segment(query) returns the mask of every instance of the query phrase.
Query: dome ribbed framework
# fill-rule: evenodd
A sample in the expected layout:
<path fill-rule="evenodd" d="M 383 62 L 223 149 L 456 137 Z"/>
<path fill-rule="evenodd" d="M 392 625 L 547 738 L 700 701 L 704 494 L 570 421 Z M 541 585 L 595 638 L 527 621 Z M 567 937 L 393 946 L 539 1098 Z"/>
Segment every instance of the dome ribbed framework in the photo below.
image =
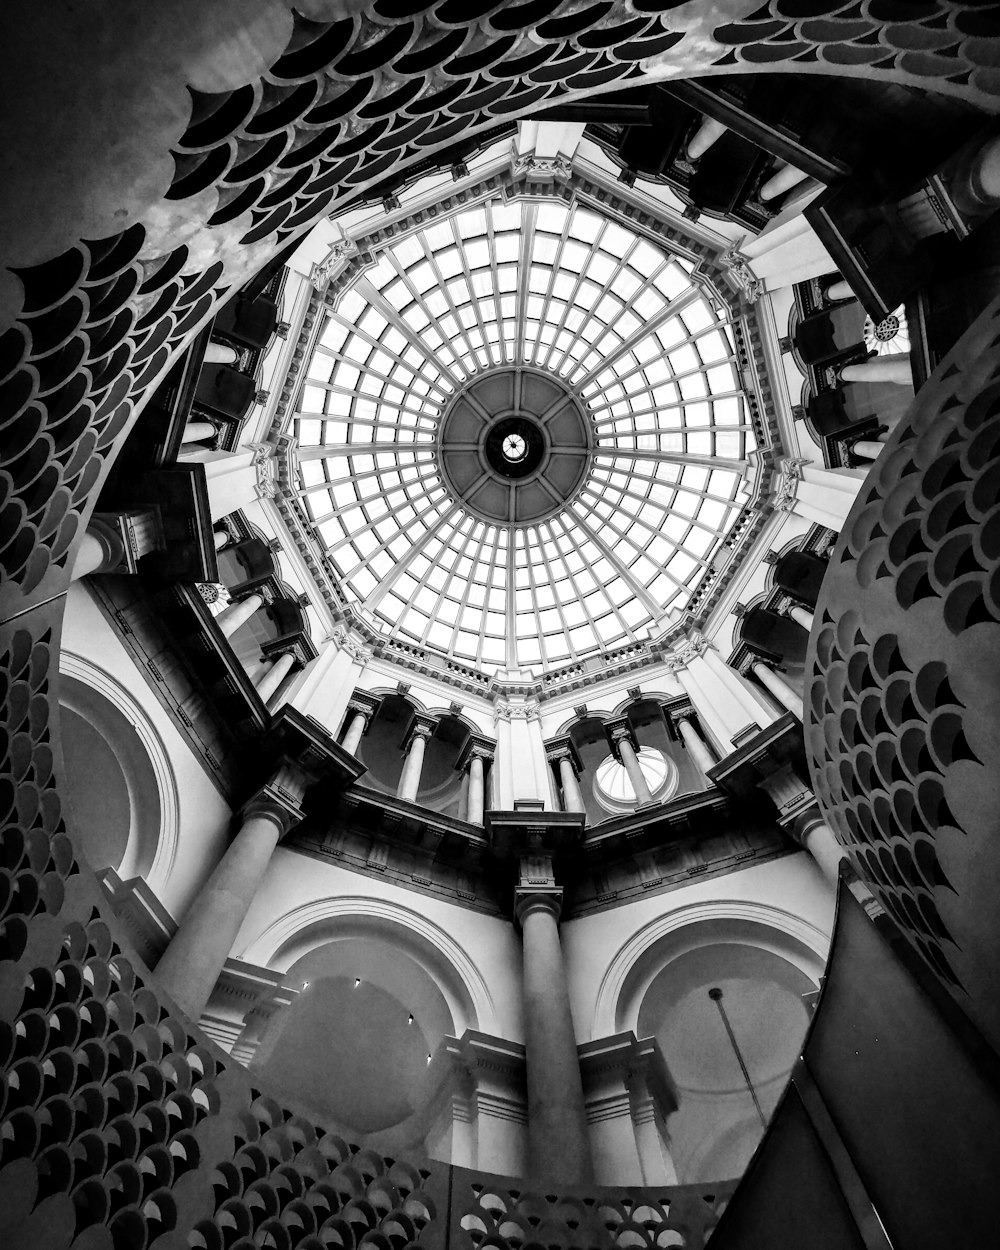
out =
<path fill-rule="evenodd" d="M 660 247 L 578 202 L 498 197 L 387 239 L 372 264 L 353 263 L 349 288 L 325 314 L 294 421 L 301 503 L 346 602 L 378 632 L 482 670 L 531 668 L 544 671 L 649 638 L 679 619 L 740 510 L 752 436 L 737 368 L 728 309 L 697 276 L 695 261 Z"/>

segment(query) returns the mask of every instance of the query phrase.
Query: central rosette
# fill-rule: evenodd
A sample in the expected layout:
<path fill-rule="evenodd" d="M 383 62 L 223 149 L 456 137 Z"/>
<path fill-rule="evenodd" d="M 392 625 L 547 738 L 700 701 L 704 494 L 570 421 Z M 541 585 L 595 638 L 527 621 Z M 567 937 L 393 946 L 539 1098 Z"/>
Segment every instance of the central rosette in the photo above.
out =
<path fill-rule="evenodd" d="M 436 449 L 445 483 L 458 500 L 476 516 L 495 523 L 518 525 L 533 523 L 561 511 L 583 486 L 591 463 L 594 426 L 583 401 L 560 379 L 536 369 L 513 366 L 477 375 L 452 399 L 441 421 Z"/>

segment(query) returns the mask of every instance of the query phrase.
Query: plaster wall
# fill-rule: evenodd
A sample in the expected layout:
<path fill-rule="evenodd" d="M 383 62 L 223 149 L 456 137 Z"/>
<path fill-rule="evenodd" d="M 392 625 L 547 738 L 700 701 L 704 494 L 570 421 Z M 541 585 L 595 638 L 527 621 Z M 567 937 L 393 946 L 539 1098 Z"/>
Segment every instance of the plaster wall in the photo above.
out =
<path fill-rule="evenodd" d="M 273 856 L 265 878 L 234 943 L 233 956 L 259 966 L 277 967 L 275 956 L 299 932 L 330 933 L 346 919 L 374 916 L 387 922 L 386 932 L 406 945 L 408 932 L 430 943 L 456 971 L 466 985 L 476 1009 L 476 1021 L 472 1023 L 459 1003 L 449 1002 L 459 1032 L 467 1026 L 514 1041 L 523 1041 L 520 978 L 521 957 L 520 942 L 511 921 L 462 908 L 443 899 L 410 890 L 280 847 Z"/>
<path fill-rule="evenodd" d="M 492 708 L 486 701 L 422 674 L 401 668 L 390 662 L 374 659 L 369 661 L 356 682 L 357 688 L 372 691 L 395 690 L 401 681 L 410 687 L 407 697 L 430 713 L 443 713 L 454 703 L 460 704 L 460 716 L 474 724 L 480 732 L 492 738 L 494 731 Z"/>
<path fill-rule="evenodd" d="M 159 738 L 171 766 L 176 797 L 176 847 L 170 864 L 150 884 L 163 906 L 179 920 L 228 844 L 231 813 L 230 808 L 156 696 L 139 673 L 131 657 L 83 584 L 77 583 L 70 588 L 63 627 L 63 649 L 127 686 L 130 694 Z"/>
<path fill-rule="evenodd" d="M 569 691 L 545 703 L 541 715 L 542 734 L 545 739 L 561 734 L 569 723 L 577 719 L 574 709 L 582 704 L 586 705 L 589 715 L 599 718 L 613 716 L 623 703 L 630 701 L 628 691 L 638 687 L 644 694 L 665 699 L 680 697 L 684 692 L 676 677 L 658 665 L 637 671 L 628 672 L 599 686 Z"/>
<path fill-rule="evenodd" d="M 662 936 L 694 923 L 722 924 L 728 918 L 742 918 L 759 925 L 766 925 L 804 944 L 814 952 L 814 965 L 821 968 L 825 961 L 834 916 L 834 892 L 810 856 L 804 852 L 739 870 L 728 875 L 565 922 L 561 929 L 571 1005 L 579 1043 L 606 1036 L 622 1028 L 634 1028 L 636 1021 L 618 1018 L 617 1009 L 627 973 L 641 954 Z"/>

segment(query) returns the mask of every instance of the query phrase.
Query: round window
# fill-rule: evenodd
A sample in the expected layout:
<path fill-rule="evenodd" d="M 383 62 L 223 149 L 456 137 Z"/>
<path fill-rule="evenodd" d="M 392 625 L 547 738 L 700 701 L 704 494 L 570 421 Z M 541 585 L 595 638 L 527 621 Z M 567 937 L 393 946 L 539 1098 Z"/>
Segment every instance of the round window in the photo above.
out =
<path fill-rule="evenodd" d="M 606 810 L 617 813 L 632 811 L 636 804 L 636 797 L 632 782 L 625 767 L 613 755 L 609 755 L 601 763 L 594 774 L 593 789 L 596 799 Z M 671 797 L 676 790 L 679 780 L 676 766 L 659 749 L 642 745 L 636 753 L 639 765 L 649 790 L 654 799 L 662 802 Z"/>

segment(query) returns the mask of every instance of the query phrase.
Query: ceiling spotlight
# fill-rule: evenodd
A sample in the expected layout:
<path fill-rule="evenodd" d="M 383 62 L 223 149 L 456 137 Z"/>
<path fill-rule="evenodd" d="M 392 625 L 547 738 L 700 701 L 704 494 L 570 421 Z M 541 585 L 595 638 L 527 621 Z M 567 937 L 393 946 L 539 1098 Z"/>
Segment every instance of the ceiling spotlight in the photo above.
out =
<path fill-rule="evenodd" d="M 359 978 L 355 978 L 354 987 L 355 989 L 360 987 L 361 985 L 361 979 Z"/>
<path fill-rule="evenodd" d="M 309 988 L 310 982 L 308 981 L 304 981 L 301 989 L 305 990 Z"/>
<path fill-rule="evenodd" d="M 411 1025 L 414 1023 L 414 1017 L 412 1013 L 410 1013 L 408 1017 L 408 1024 Z"/>

